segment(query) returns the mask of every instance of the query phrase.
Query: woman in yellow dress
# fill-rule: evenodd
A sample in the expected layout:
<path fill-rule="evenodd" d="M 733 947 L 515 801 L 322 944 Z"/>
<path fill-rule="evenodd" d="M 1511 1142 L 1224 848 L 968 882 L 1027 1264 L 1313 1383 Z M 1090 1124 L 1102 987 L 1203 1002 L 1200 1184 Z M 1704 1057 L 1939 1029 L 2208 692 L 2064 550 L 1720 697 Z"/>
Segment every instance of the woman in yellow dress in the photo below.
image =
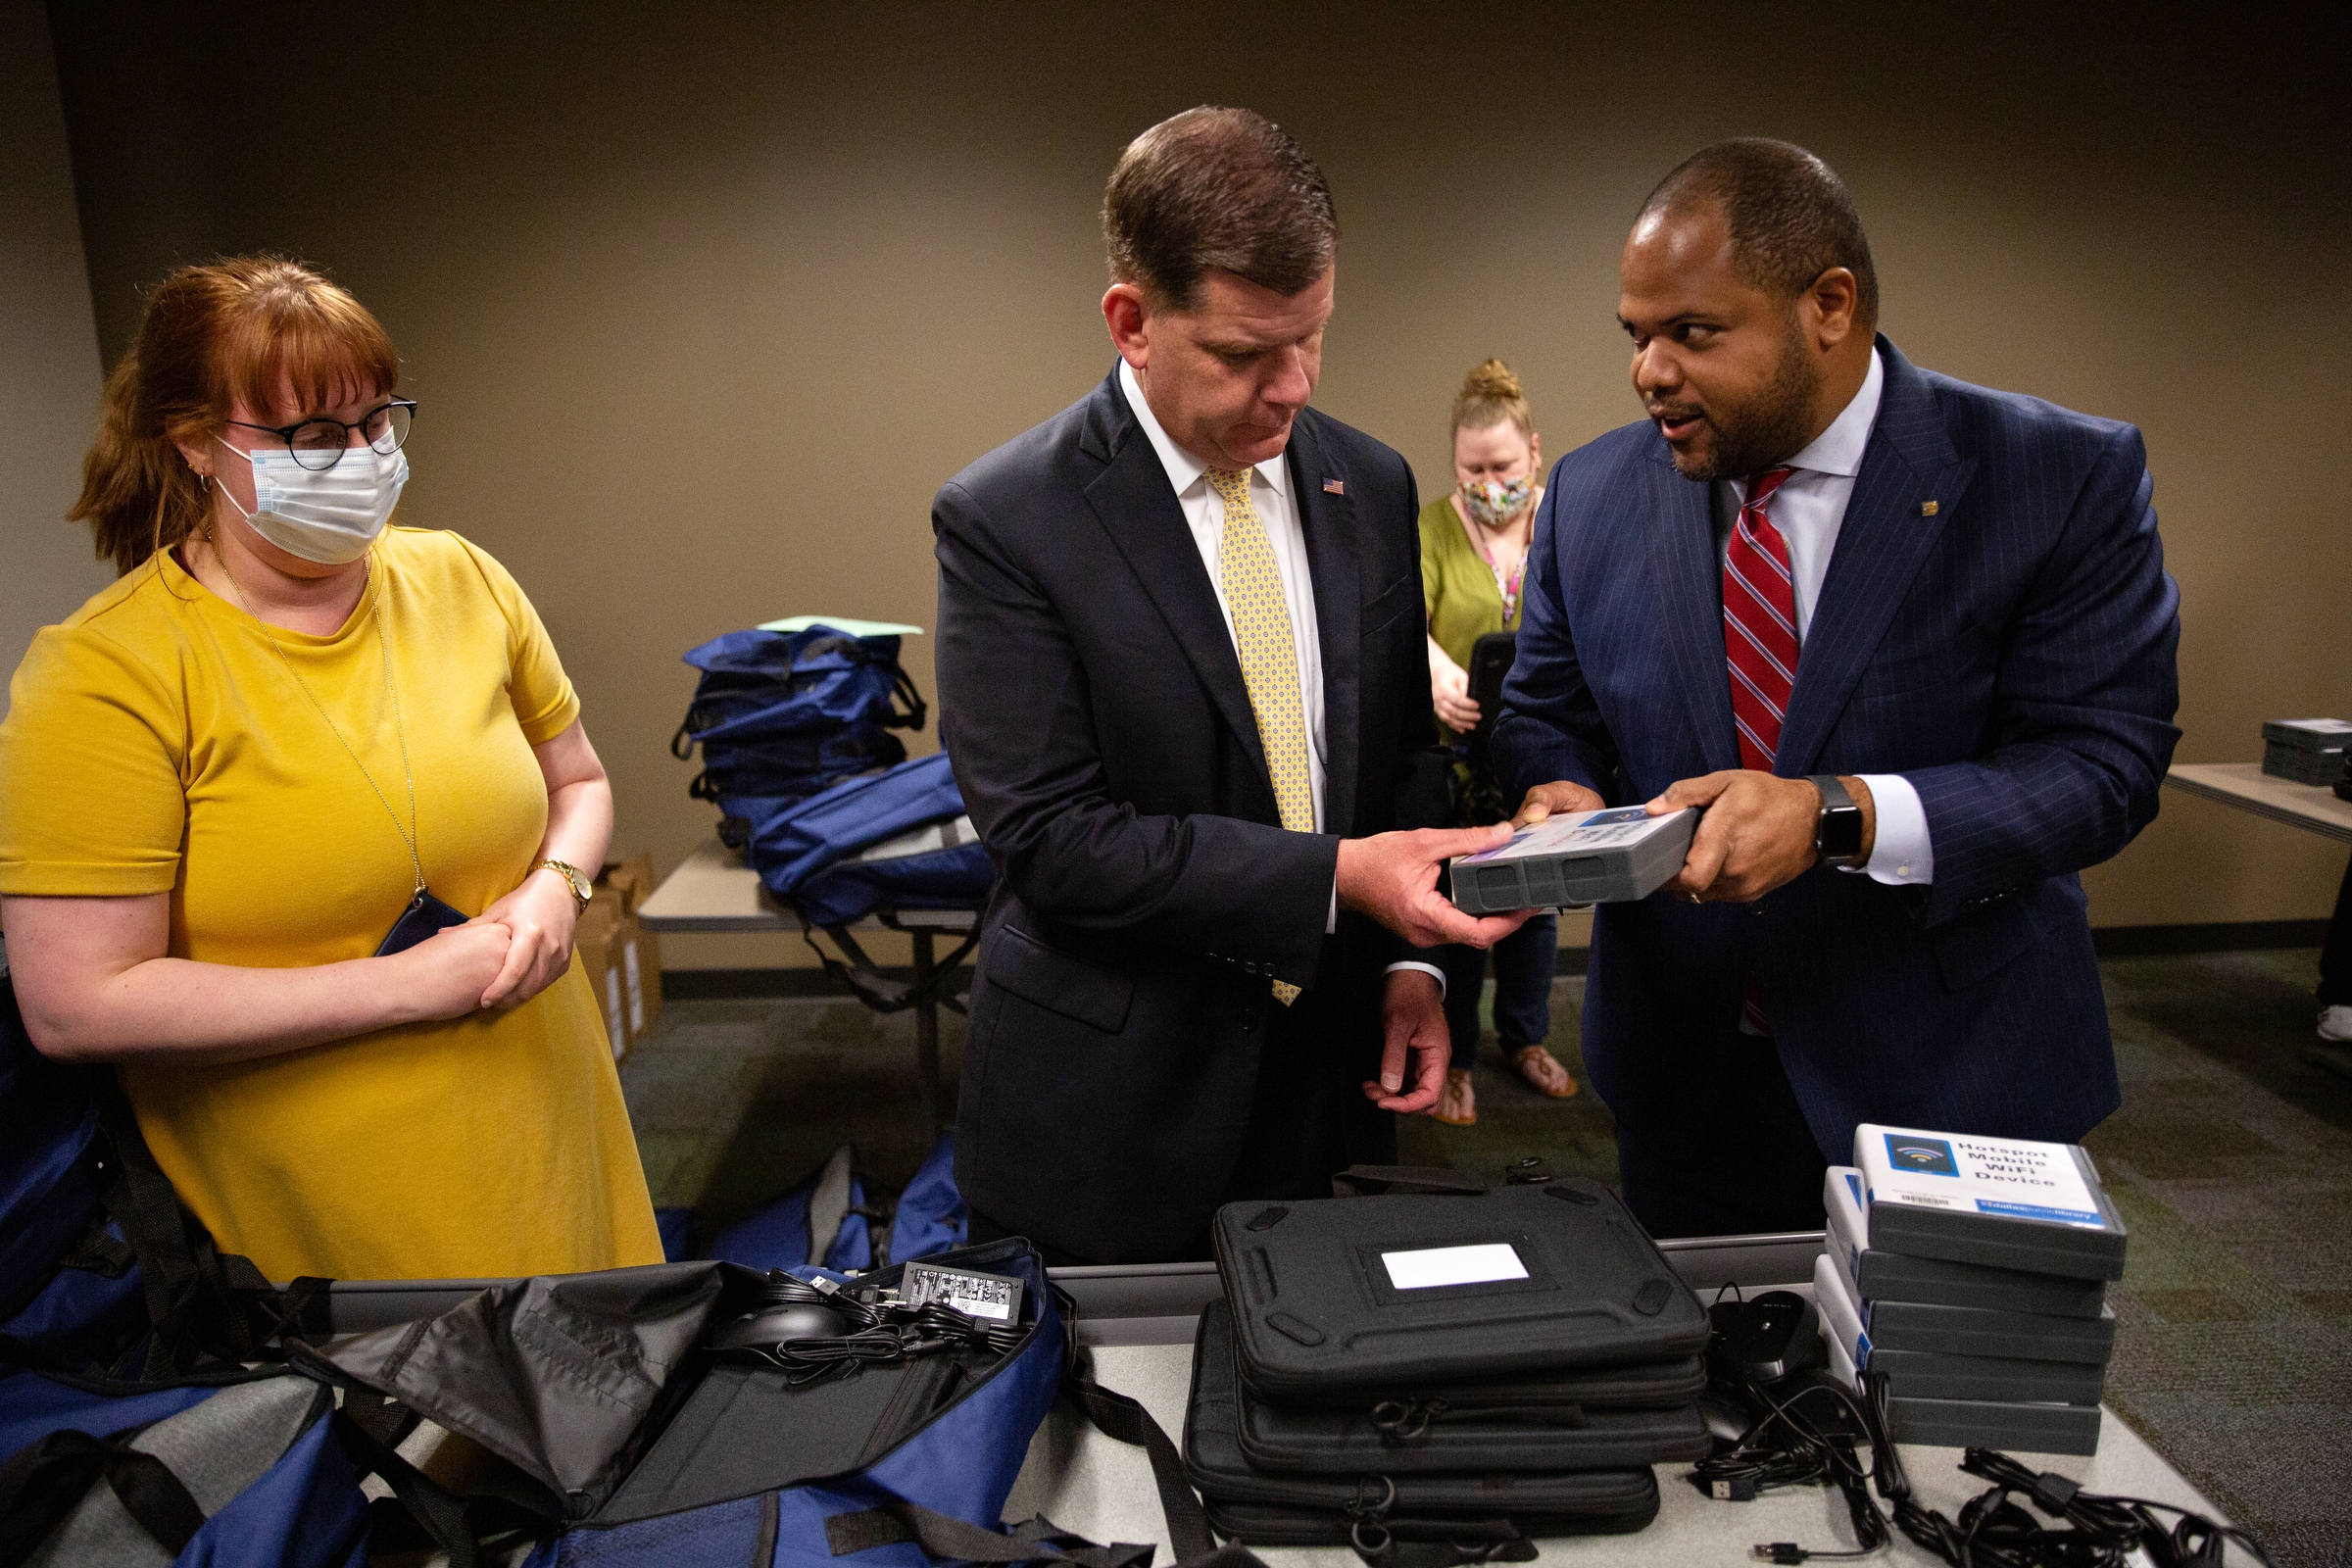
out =
<path fill-rule="evenodd" d="M 1419 516 L 1433 707 L 1442 739 L 1451 743 L 1474 728 L 1482 716 L 1468 690 L 1466 670 L 1474 644 L 1483 634 L 1517 630 L 1534 515 L 1542 495 L 1540 440 L 1518 379 L 1501 361 L 1491 359 L 1471 369 L 1454 403 L 1450 433 L 1457 487 L 1432 501 Z M 1505 1058 L 1533 1089 L 1553 1099 L 1576 1094 L 1574 1078 L 1544 1045 L 1550 1026 L 1549 1004 L 1557 954 L 1557 917 L 1545 910 L 1491 950 L 1496 988 L 1493 1015 Z M 1490 953 L 1448 945 L 1431 955 L 1446 975 L 1446 1010 L 1453 1050 L 1446 1085 L 1428 1114 L 1449 1125 L 1471 1125 L 1478 1119 L 1472 1074 L 1480 1036 L 1480 1004 Z"/>
<path fill-rule="evenodd" d="M 250 257 L 175 270 L 150 296 L 133 348 L 111 377 L 76 510 L 122 576 L 60 625 L 43 628 L 14 677 L 0 735 L 0 915 L 18 998 L 34 1046 L 56 1058 L 113 1063 L 158 1162 L 223 1249 L 248 1255 L 269 1277 L 481 1277 L 586 1270 L 662 1259 L 646 1187 L 600 1016 L 571 950 L 575 916 L 612 826 L 612 792 L 543 623 L 506 569 L 457 533 L 386 526 L 408 469 L 404 446 L 416 404 L 397 395 L 398 362 L 384 328 L 351 295 L 296 263 Z"/>

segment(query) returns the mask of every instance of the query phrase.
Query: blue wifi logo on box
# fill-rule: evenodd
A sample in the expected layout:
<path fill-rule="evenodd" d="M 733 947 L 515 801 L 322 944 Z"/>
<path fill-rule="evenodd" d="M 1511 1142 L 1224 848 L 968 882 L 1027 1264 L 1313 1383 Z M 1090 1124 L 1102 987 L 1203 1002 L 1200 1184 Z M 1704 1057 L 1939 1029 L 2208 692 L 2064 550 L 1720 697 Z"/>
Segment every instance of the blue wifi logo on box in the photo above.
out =
<path fill-rule="evenodd" d="M 1899 1136 L 1887 1133 L 1885 1137 L 1889 1162 L 1893 1168 L 1917 1173 L 1956 1178 L 1960 1175 L 1950 1144 L 1946 1140 Z"/>

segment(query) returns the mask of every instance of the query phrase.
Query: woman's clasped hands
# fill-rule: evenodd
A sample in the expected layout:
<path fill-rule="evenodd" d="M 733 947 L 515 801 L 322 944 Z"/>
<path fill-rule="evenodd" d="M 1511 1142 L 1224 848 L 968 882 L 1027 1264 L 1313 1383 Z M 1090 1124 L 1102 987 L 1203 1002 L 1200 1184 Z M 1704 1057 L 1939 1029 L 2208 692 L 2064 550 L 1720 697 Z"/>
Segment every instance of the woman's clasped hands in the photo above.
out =
<path fill-rule="evenodd" d="M 443 930 L 394 958 L 412 965 L 412 993 L 424 1019 L 449 1019 L 479 1009 L 512 1010 L 552 985 L 570 965 L 578 908 L 564 880 L 554 872 L 537 871 L 472 920 Z"/>

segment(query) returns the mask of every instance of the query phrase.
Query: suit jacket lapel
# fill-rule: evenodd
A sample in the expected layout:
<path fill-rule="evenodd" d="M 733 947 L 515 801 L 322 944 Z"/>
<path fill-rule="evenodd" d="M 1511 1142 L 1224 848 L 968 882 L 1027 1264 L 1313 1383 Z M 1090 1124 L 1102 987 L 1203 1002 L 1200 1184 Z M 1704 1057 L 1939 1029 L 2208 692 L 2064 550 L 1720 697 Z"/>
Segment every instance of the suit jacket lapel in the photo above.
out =
<path fill-rule="evenodd" d="M 1359 720 L 1361 593 L 1357 567 L 1360 555 L 1352 500 L 1344 490 L 1348 476 L 1333 466 L 1315 431 L 1312 413 L 1302 413 L 1295 423 L 1287 463 L 1307 550 L 1323 677 L 1325 790 L 1323 829 L 1345 834 L 1353 820 Z M 1340 480 L 1343 491 L 1336 495 L 1324 489 L 1325 479 Z"/>
<path fill-rule="evenodd" d="M 1102 472 L 1085 488 L 1086 498 L 1171 631 L 1261 776 L 1271 779 L 1232 639 L 1193 535 L 1156 453 L 1135 418 L 1114 373 L 1097 392 L 1097 406 L 1081 437 L 1081 448 L 1106 463 Z"/>
<path fill-rule="evenodd" d="M 1681 687 L 1708 772 L 1740 766 L 1722 630 L 1721 571 L 1715 548 L 1711 485 L 1688 480 L 1675 470 L 1661 441 L 1646 475 L 1653 492 L 1648 553 L 1664 642 L 1676 685 Z"/>
<path fill-rule="evenodd" d="M 1839 531 L 1818 604 L 1810 616 L 1774 770 L 1790 778 L 1811 771 L 1839 714 L 1973 473 L 1974 460 L 1962 460 L 1953 448 L 1932 390 L 1919 372 L 1883 337 L 1877 341 L 1886 369 L 1881 406 Z"/>

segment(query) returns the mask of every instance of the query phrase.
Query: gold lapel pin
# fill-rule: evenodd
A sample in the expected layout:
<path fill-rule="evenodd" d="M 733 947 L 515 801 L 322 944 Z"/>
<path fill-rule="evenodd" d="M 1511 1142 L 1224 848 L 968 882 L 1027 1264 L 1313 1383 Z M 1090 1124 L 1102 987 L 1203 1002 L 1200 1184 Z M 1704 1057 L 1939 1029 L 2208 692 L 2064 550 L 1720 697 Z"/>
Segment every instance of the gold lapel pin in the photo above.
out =
<path fill-rule="evenodd" d="M 1934 516 L 1937 514 L 1939 510 L 1939 501 L 1930 500 L 1920 504 L 1920 514 L 1924 516 Z"/>

